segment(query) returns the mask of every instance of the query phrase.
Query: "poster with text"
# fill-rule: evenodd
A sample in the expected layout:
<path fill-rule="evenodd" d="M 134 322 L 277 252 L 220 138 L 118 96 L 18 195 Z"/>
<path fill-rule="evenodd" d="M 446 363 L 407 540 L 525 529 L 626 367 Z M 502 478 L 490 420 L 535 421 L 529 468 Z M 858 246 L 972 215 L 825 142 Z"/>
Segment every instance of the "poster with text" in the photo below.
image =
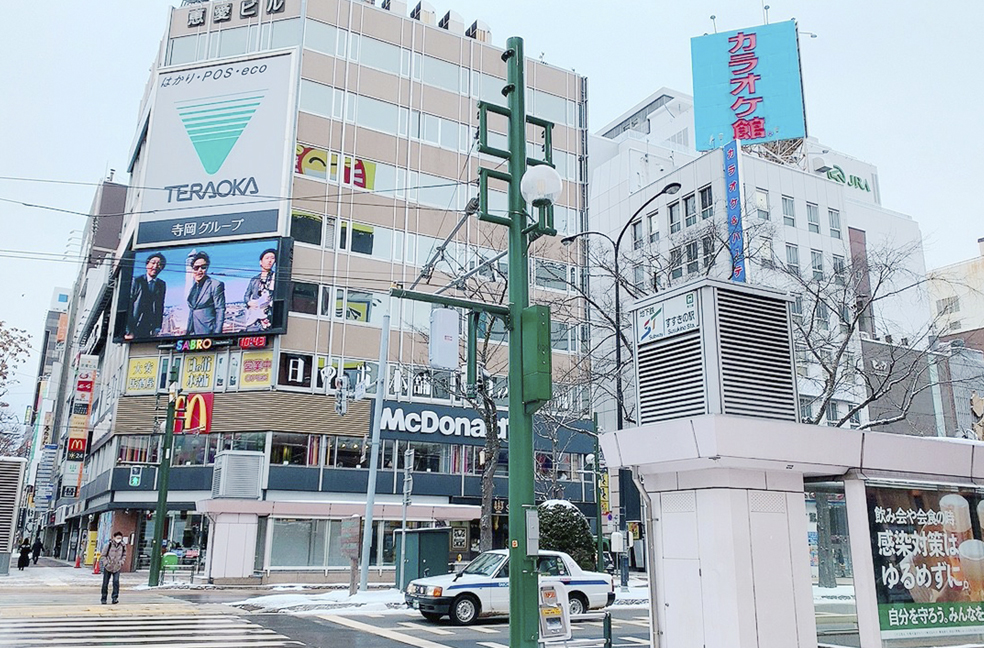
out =
<path fill-rule="evenodd" d="M 866 490 L 881 634 L 883 638 L 905 638 L 984 633 L 984 497 L 972 490 L 901 489 L 869 486 Z"/>

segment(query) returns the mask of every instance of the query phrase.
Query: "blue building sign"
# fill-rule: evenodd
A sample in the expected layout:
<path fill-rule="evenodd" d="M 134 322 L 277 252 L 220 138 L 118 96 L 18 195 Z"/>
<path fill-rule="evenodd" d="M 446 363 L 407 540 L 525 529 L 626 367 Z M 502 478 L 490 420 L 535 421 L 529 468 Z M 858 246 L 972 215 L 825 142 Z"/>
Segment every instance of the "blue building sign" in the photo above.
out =
<path fill-rule="evenodd" d="M 696 148 L 701 151 L 712 150 L 733 139 L 741 140 L 744 145 L 807 137 L 796 24 L 793 20 L 734 31 L 707 35 L 691 39 L 694 100 Z"/>
<path fill-rule="evenodd" d="M 733 140 L 723 147 L 724 174 L 726 189 L 726 213 L 728 225 L 728 243 L 732 264 L 731 281 L 746 282 L 742 213 L 742 206 L 739 176 L 739 161 L 740 149 L 737 140 Z"/>

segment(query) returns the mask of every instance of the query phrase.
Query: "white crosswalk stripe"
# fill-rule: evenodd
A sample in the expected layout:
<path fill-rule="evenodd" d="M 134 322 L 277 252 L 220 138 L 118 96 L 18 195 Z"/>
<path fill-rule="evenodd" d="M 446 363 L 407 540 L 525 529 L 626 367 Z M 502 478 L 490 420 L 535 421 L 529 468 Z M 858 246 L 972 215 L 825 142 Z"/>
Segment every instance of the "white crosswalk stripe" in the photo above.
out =
<path fill-rule="evenodd" d="M 87 648 L 91 647 L 146 648 L 303 648 L 303 644 L 240 617 L 228 616 L 201 615 L 166 617 L 157 616 L 141 617 L 88 616 L 82 617 L 16 619 L 0 619 L 0 647 L 33 648 Z"/>

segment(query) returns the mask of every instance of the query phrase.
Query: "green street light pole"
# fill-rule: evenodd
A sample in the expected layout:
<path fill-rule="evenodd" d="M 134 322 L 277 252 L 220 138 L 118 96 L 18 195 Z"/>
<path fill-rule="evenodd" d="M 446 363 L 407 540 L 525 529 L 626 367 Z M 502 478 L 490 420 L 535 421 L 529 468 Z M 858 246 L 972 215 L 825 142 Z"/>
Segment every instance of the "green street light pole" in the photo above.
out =
<path fill-rule="evenodd" d="M 158 500 L 154 520 L 154 530 L 153 543 L 150 554 L 150 563 L 149 586 L 157 586 L 160 581 L 160 574 L 162 557 L 161 546 L 163 540 L 164 522 L 166 516 L 171 458 L 171 450 L 178 392 L 178 374 L 176 366 L 172 366 L 169 377 L 168 398 L 168 403 L 163 442 L 158 470 Z"/>
<path fill-rule="evenodd" d="M 527 223 L 526 204 L 521 192 L 521 182 L 527 167 L 526 146 L 525 67 L 522 38 L 512 37 L 507 40 L 507 49 L 503 56 L 507 64 L 507 84 L 503 92 L 506 96 L 509 113 L 508 144 L 509 148 L 508 171 L 510 178 L 508 189 L 509 226 L 508 260 L 510 329 L 508 389 L 509 430 L 508 434 L 509 556 L 509 579 L 510 647 L 515 648 L 532 648 L 538 645 L 538 582 L 534 558 L 528 555 L 527 544 L 526 514 L 534 505 L 534 477 L 532 412 L 528 412 L 524 404 L 523 312 L 529 305 L 529 275 L 526 227 Z"/>

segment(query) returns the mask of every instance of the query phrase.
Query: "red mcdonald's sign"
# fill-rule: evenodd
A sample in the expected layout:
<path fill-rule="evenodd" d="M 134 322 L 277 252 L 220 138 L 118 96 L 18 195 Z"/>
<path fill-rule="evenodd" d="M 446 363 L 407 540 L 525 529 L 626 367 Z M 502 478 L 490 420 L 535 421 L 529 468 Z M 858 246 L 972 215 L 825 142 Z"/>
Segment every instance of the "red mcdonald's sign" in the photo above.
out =
<path fill-rule="evenodd" d="M 193 393 L 195 394 L 179 395 L 176 402 L 176 413 L 174 425 L 174 433 L 206 434 L 210 433 L 214 393 Z"/>

